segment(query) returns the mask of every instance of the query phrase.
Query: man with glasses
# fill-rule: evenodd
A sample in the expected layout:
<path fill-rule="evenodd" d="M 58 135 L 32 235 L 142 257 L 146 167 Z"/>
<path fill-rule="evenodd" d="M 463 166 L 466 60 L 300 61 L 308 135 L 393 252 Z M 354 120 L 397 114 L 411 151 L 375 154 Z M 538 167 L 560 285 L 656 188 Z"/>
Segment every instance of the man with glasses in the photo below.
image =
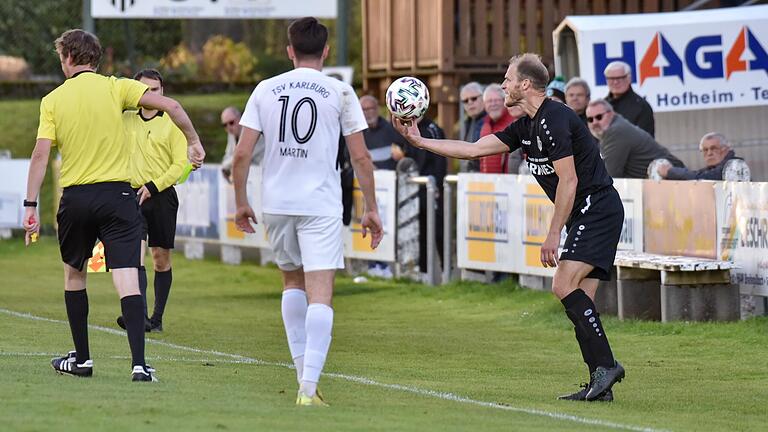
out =
<path fill-rule="evenodd" d="M 460 89 L 460 99 L 465 114 L 465 118 L 461 125 L 460 132 L 461 141 L 474 142 L 480 138 L 480 131 L 485 120 L 486 115 L 483 102 L 483 88 L 481 84 L 473 81 L 466 84 Z M 463 172 L 480 172 L 480 163 L 476 160 L 469 161 L 462 161 L 461 166 Z"/>
<path fill-rule="evenodd" d="M 222 127 L 227 131 L 227 144 L 221 166 L 222 175 L 229 183 L 233 182 L 231 176 L 233 159 L 235 148 L 240 136 L 242 128 L 240 124 L 241 115 L 240 110 L 233 106 L 229 106 L 224 109 L 221 114 L 221 119 Z M 256 145 L 251 160 L 251 165 L 259 165 L 263 157 L 265 145 L 262 138 Z"/>
<path fill-rule="evenodd" d="M 669 150 L 657 143 L 654 138 L 645 131 L 629 122 L 620 114 L 615 112 L 611 104 L 604 100 L 598 99 L 589 103 L 586 110 L 588 126 L 592 134 L 599 140 L 600 151 L 609 175 L 615 178 L 646 178 L 649 164 L 656 159 L 666 159 L 673 165 L 677 167 L 684 167 L 683 163 L 669 152 Z"/>
<path fill-rule="evenodd" d="M 615 112 L 622 115 L 626 120 L 644 130 L 653 137 L 655 136 L 655 123 L 651 106 L 644 98 L 635 93 L 631 86 L 632 81 L 631 68 L 627 63 L 619 61 L 615 61 L 608 64 L 604 70 L 605 78 L 609 89 L 609 93 L 604 99 L 612 105 Z"/>
<path fill-rule="evenodd" d="M 658 169 L 659 175 L 663 178 L 671 180 L 723 180 L 723 170 L 726 163 L 731 160 L 740 158 L 736 157 L 726 137 L 722 134 L 718 132 L 710 132 L 702 137 L 699 147 L 705 162 L 705 168 L 698 170 L 691 170 L 679 167 L 674 167 L 668 164 L 661 165 Z"/>

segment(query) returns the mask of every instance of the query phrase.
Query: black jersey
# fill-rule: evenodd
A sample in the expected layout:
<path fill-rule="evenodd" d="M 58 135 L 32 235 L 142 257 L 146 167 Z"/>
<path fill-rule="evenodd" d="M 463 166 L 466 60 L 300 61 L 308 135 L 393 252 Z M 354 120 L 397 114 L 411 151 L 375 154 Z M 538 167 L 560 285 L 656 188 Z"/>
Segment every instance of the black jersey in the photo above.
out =
<path fill-rule="evenodd" d="M 553 162 L 569 156 L 573 156 L 578 180 L 576 195 L 577 200 L 612 185 L 612 181 L 600 156 L 598 144 L 577 114 L 564 104 L 545 99 L 532 119 L 525 115 L 502 131 L 494 134 L 513 151 L 521 147 L 530 171 L 550 199 L 554 202 L 559 179 L 554 170 Z"/>

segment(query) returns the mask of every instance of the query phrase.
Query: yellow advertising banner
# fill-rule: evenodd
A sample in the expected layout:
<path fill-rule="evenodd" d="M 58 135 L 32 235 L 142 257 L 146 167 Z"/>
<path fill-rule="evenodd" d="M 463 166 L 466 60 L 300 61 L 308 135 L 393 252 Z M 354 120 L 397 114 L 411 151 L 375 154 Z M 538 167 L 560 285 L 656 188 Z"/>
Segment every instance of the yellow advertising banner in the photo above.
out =
<path fill-rule="evenodd" d="M 457 191 L 457 254 L 459 266 L 465 268 L 510 272 L 514 270 L 521 251 L 517 245 L 520 240 L 518 226 L 510 223 L 521 211 L 520 200 L 515 198 L 522 194 L 514 176 L 504 176 L 484 174 L 463 174 L 459 175 Z"/>
<path fill-rule="evenodd" d="M 546 239 L 554 213 L 554 206 L 542 189 L 538 184 L 527 184 L 523 197 L 524 205 L 524 226 L 523 239 L 525 263 L 526 266 L 543 268 L 541 261 L 541 246 Z"/>
<path fill-rule="evenodd" d="M 345 252 L 345 257 L 391 262 L 395 262 L 395 218 L 395 213 L 397 208 L 396 185 L 395 171 L 383 170 L 376 170 L 374 174 L 376 200 L 385 235 L 376 250 L 370 248 L 370 236 L 362 237 L 362 230 L 361 221 L 365 207 L 363 193 L 356 178 L 354 182 L 352 216 L 349 228 L 344 234 Z"/>
<path fill-rule="evenodd" d="M 506 234 L 506 214 L 503 220 L 499 221 L 501 211 L 506 213 L 506 199 L 497 204 L 497 197 L 494 182 L 468 182 L 467 195 L 468 201 L 467 240 L 468 256 L 470 261 L 491 262 L 496 262 L 495 244 L 498 234 Z M 498 222 L 503 222 L 500 227 Z"/>
<path fill-rule="evenodd" d="M 715 259 L 717 255 L 717 229 L 715 195 L 715 182 L 683 181 L 661 181 L 645 180 L 643 186 L 643 201 L 644 247 L 646 252 L 670 255 L 680 255 Z"/>

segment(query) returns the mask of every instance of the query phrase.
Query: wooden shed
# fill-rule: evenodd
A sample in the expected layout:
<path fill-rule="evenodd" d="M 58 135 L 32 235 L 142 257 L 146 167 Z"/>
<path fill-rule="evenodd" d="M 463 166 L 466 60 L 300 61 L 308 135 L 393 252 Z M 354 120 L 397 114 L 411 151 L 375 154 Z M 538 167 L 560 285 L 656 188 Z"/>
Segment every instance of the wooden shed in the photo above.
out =
<path fill-rule="evenodd" d="M 742 3 L 738 1 L 666 0 L 380 0 L 362 0 L 363 26 L 363 71 L 364 91 L 381 98 L 394 78 L 406 75 L 418 76 L 429 85 L 432 99 L 432 114 L 450 137 L 455 135 L 455 126 L 459 118 L 458 92 L 461 85 L 472 80 L 488 83 L 501 81 L 510 57 L 521 52 L 535 52 L 541 54 L 546 63 L 553 64 L 553 30 L 568 15 L 612 14 L 674 11 L 690 8 L 733 6 Z"/>

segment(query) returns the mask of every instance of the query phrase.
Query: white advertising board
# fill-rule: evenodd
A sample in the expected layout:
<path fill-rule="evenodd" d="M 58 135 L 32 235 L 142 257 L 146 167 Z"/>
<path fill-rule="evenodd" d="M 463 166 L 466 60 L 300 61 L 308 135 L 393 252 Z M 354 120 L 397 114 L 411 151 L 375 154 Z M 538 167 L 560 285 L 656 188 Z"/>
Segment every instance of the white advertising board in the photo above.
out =
<path fill-rule="evenodd" d="M 306 16 L 313 16 L 319 18 L 335 18 L 337 13 L 337 0 L 293 0 L 289 1 L 279 0 L 91 0 L 91 13 L 94 18 L 177 19 L 243 19 L 266 18 L 298 18 Z"/>
<path fill-rule="evenodd" d="M 0 159 L 0 177 L 2 177 L 2 181 L 0 181 L 0 228 L 21 228 L 24 211 L 23 202 L 26 196 L 26 188 L 30 161 L 25 159 Z"/>
<path fill-rule="evenodd" d="M 178 238 L 197 238 L 213 240 L 219 240 L 219 182 L 224 181 L 220 170 L 220 165 L 212 164 L 207 164 L 192 172 L 186 182 L 175 187 L 179 201 L 176 236 Z"/>
<path fill-rule="evenodd" d="M 590 85 L 594 98 L 609 94 L 603 71 L 609 62 L 617 60 L 627 62 L 632 70 L 632 80 L 635 91 L 646 99 L 656 112 L 768 105 L 768 5 L 734 8 L 721 8 L 689 12 L 567 17 L 555 31 L 555 44 L 559 44 L 558 33 L 568 26 L 576 35 L 580 74 Z"/>
<path fill-rule="evenodd" d="M 376 250 L 370 248 L 370 235 L 365 238 L 362 237 L 362 228 L 360 224 L 364 207 L 364 198 L 356 179 L 354 183 L 352 218 L 350 224 L 344 235 L 345 257 L 378 261 L 395 262 L 395 243 L 397 198 L 396 191 L 396 175 L 394 171 L 384 170 L 375 170 L 374 175 L 377 205 L 384 230 L 384 237 Z"/>
<path fill-rule="evenodd" d="M 720 259 L 733 261 L 740 267 L 731 271 L 732 282 L 741 284 L 741 293 L 768 296 L 768 183 L 726 182 L 717 184 L 716 190 L 718 253 Z"/>
<path fill-rule="evenodd" d="M 262 216 L 261 181 L 262 175 L 260 167 L 251 166 L 248 177 L 247 186 L 248 200 L 256 216 L 257 223 L 253 226 L 256 233 L 248 234 L 237 230 L 234 219 L 236 209 L 235 202 L 235 194 L 233 185 L 224 180 L 220 181 L 219 198 L 219 213 L 220 239 L 222 244 L 263 248 L 271 248 L 268 241 Z"/>
<path fill-rule="evenodd" d="M 519 228 L 521 209 L 520 198 L 522 194 L 516 176 L 506 175 L 471 174 L 462 173 L 458 175 L 457 196 L 457 219 L 456 226 L 458 267 L 463 268 L 509 272 L 517 272 L 516 264 L 519 259 L 521 238 Z"/>

